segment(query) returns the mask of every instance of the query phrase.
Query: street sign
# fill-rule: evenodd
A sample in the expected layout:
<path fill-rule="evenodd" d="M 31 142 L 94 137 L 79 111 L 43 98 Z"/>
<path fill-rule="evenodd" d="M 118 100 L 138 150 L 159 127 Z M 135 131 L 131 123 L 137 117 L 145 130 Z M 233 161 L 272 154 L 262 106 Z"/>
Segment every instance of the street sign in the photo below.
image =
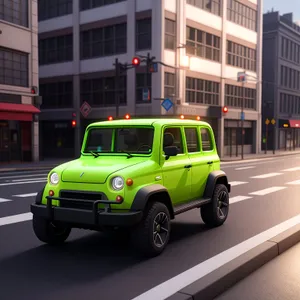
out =
<path fill-rule="evenodd" d="M 247 74 L 244 72 L 238 72 L 237 77 L 237 81 L 240 82 L 246 82 L 247 80 Z"/>
<path fill-rule="evenodd" d="M 242 119 L 240 120 L 245 120 L 245 112 L 241 112 L 240 118 Z"/>
<path fill-rule="evenodd" d="M 266 125 L 269 125 L 270 124 L 270 120 L 267 118 L 265 122 Z"/>
<path fill-rule="evenodd" d="M 158 72 L 158 63 L 154 62 L 153 61 L 150 65 L 149 71 L 150 73 L 154 73 Z"/>
<path fill-rule="evenodd" d="M 142 97 L 143 97 L 143 101 L 149 101 L 150 99 L 150 92 L 148 88 L 143 88 Z"/>
<path fill-rule="evenodd" d="M 272 125 L 275 125 L 276 122 L 274 118 L 271 120 Z"/>
<path fill-rule="evenodd" d="M 83 116 L 86 118 L 91 111 L 92 109 L 90 105 L 86 102 L 84 102 L 81 107 L 80 110 Z"/>
<path fill-rule="evenodd" d="M 169 111 L 173 106 L 173 102 L 169 99 L 168 98 L 164 100 L 161 104 L 162 107 L 167 111 Z"/>

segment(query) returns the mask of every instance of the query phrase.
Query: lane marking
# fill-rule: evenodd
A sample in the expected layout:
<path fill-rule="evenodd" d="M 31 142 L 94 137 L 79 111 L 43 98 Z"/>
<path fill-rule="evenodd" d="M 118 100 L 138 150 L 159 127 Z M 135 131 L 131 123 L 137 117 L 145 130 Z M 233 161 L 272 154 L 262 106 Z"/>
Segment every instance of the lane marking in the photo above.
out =
<path fill-rule="evenodd" d="M 36 180 L 47 180 L 47 177 L 36 177 L 38 178 L 26 179 L 16 179 L 11 181 L 14 182 L 24 182 L 28 181 L 28 182 Z"/>
<path fill-rule="evenodd" d="M 288 182 L 285 184 L 290 185 L 300 185 L 300 180 L 297 180 L 295 181 Z"/>
<path fill-rule="evenodd" d="M 237 168 L 234 170 L 244 170 L 256 168 L 256 166 L 248 166 L 244 167 Z"/>
<path fill-rule="evenodd" d="M 43 176 L 47 176 L 48 174 L 49 173 L 45 173 L 41 174 L 36 174 L 26 175 L 22 175 L 6 176 L 0 176 L 0 180 L 7 179 L 17 178 L 28 177 Z"/>
<path fill-rule="evenodd" d="M 198 280 L 236 258 L 250 250 L 282 233 L 283 232 L 299 224 L 300 224 L 300 214 L 294 217 L 285 221 L 238 244 L 210 258 L 166 281 L 138 296 L 131 300 L 164 300 L 182 289 Z"/>
<path fill-rule="evenodd" d="M 2 198 L 0 198 L 0 203 L 9 202 L 13 200 Z"/>
<path fill-rule="evenodd" d="M 228 183 L 232 185 L 230 186 L 235 186 L 245 184 L 249 183 L 248 182 L 234 181 Z"/>
<path fill-rule="evenodd" d="M 230 203 L 231 204 L 232 204 L 242 201 L 250 199 L 254 198 L 253 197 L 247 196 L 235 196 L 237 197 L 233 197 L 229 199 Z"/>
<path fill-rule="evenodd" d="M 30 194 L 25 194 L 13 195 L 13 197 L 18 197 L 23 198 L 36 196 L 38 194 L 36 193 L 28 193 Z"/>
<path fill-rule="evenodd" d="M 288 172 L 299 171 L 300 169 L 300 167 L 293 167 L 293 168 L 282 170 L 284 172 Z"/>
<path fill-rule="evenodd" d="M 268 188 L 261 190 L 249 193 L 251 195 L 263 196 L 268 194 L 282 190 L 288 188 L 286 187 L 270 187 L 272 188 Z"/>
<path fill-rule="evenodd" d="M 47 181 L 43 180 L 40 180 L 42 181 L 34 181 L 18 182 L 14 182 L 4 183 L 0 183 L 0 186 L 17 185 L 25 184 L 38 183 L 42 183 Z"/>
<path fill-rule="evenodd" d="M 0 218 L 0 226 L 2 226 L 17 223 L 32 220 L 32 214 L 30 211 L 29 213 L 25 213 L 16 215 L 8 216 Z"/>
<path fill-rule="evenodd" d="M 264 174 L 256 176 L 251 177 L 249 178 L 260 179 L 268 178 L 280 175 L 282 175 L 282 173 L 266 173 L 268 174 Z"/>

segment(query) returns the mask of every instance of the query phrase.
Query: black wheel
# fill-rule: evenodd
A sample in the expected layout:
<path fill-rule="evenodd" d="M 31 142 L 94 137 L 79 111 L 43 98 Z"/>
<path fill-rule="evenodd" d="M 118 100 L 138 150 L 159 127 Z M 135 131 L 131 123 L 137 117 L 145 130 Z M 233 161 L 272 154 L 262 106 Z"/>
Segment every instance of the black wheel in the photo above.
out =
<path fill-rule="evenodd" d="M 170 215 L 167 207 L 163 203 L 157 202 L 153 202 L 148 208 L 145 212 L 144 218 L 136 229 L 132 233 L 132 240 L 135 246 L 144 254 L 152 257 L 161 254 L 164 250 L 169 241 L 170 235 L 171 224 L 170 223 Z"/>
<path fill-rule="evenodd" d="M 33 221 L 32 223 L 34 232 L 38 239 L 43 242 L 46 243 L 54 245 L 61 244 L 69 237 L 71 230 L 71 228 L 65 227 L 61 225 L 52 223 L 52 222 L 44 218 L 33 215 Z"/>
<path fill-rule="evenodd" d="M 228 191 L 226 186 L 222 184 L 217 184 L 214 191 L 212 198 L 212 201 L 208 204 L 201 207 L 201 215 L 203 222 L 207 225 L 211 227 L 216 227 L 221 225 L 226 221 L 229 211 L 229 196 Z"/>

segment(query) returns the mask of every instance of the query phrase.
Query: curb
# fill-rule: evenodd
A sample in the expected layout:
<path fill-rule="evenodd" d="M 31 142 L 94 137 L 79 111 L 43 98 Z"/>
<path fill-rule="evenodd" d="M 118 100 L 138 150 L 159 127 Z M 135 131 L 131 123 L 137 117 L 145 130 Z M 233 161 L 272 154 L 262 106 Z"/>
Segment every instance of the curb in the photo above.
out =
<path fill-rule="evenodd" d="M 300 242 L 300 224 L 299 224 L 263 243 L 224 265 L 218 269 L 189 285 L 166 299 L 169 300 L 198 300 L 203 299 L 208 300 L 212 300 L 258 269 L 268 262 L 272 260 L 296 244 Z"/>
<path fill-rule="evenodd" d="M 24 171 L 42 170 L 49 170 L 56 166 L 57 165 L 51 165 L 47 166 L 43 166 L 39 167 L 35 166 L 31 167 L 25 167 L 9 168 L 0 168 L 0 174 L 5 172 L 9 172 Z"/>

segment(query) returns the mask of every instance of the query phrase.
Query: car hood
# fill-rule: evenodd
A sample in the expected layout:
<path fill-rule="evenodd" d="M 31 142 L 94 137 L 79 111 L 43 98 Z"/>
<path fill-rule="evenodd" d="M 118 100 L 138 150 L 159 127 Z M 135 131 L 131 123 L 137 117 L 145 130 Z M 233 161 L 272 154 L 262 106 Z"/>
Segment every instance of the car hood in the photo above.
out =
<path fill-rule="evenodd" d="M 142 161 L 140 157 L 133 157 L 128 160 L 126 156 L 116 157 L 99 157 L 97 158 L 91 158 L 79 159 L 66 164 L 61 174 L 61 179 L 63 182 L 84 183 L 92 183 L 101 184 L 105 183 L 108 177 L 113 173 L 121 170 L 125 168 L 145 162 L 145 158 Z"/>

